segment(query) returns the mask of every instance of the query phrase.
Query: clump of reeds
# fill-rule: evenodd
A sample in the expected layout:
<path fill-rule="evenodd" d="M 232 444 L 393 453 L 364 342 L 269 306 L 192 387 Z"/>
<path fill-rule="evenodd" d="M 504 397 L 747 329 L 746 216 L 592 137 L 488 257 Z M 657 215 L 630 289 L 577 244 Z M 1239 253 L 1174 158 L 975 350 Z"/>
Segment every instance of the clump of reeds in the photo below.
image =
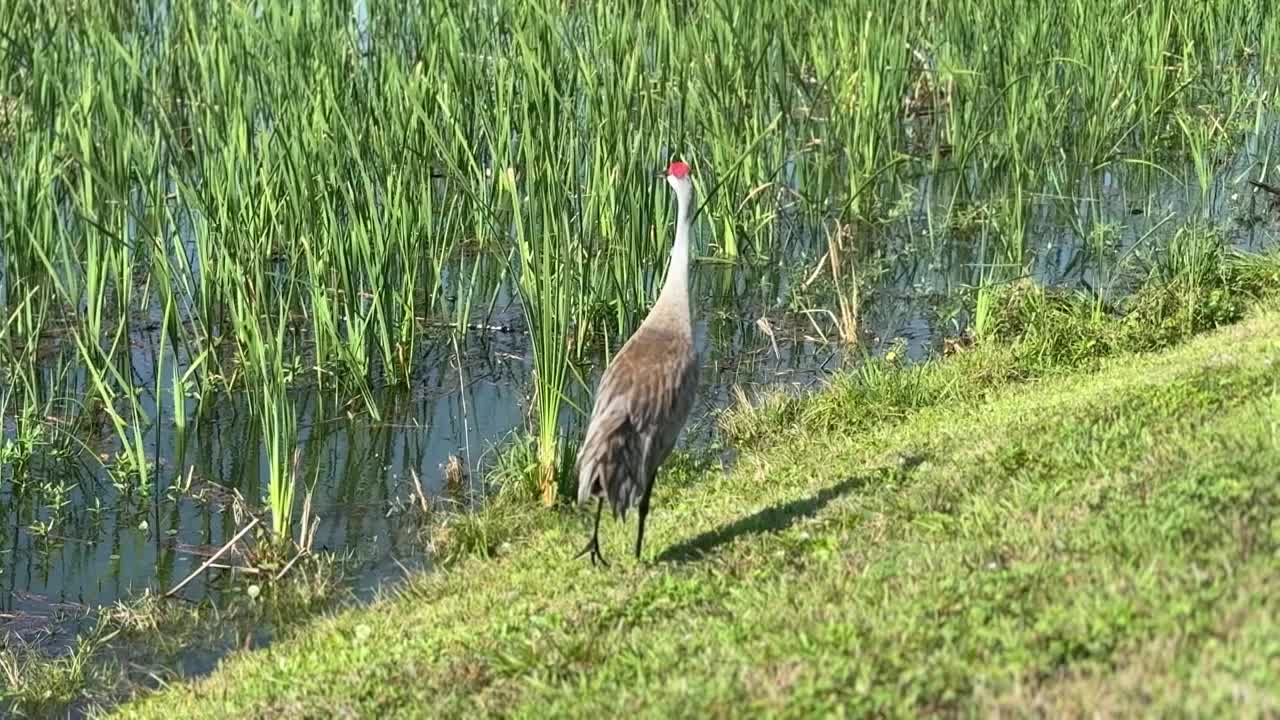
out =
<path fill-rule="evenodd" d="M 887 6 L 866 0 L 801 5 L 773 2 L 625 7 L 603 3 L 398 1 L 369 8 L 369 27 L 354 28 L 346 9 L 314 5 L 187 3 L 169 8 L 79 4 L 75 13 L 27 0 L 0 0 L 0 357 L 8 372 L 0 413 L 34 419 L 48 395 L 34 380 L 46 361 L 85 369 L 88 413 L 104 412 L 136 485 L 154 481 L 148 416 L 130 378 L 131 324 L 155 310 L 162 318 L 181 398 L 249 391 L 263 428 L 276 508 L 290 506 L 288 459 L 297 440 L 286 393 L 299 383 L 313 383 L 377 416 L 374 386 L 410 383 L 424 342 L 465 341 L 474 306 L 514 291 L 525 309 L 535 356 L 534 390 L 541 497 L 551 503 L 565 454 L 559 434 L 569 363 L 587 352 L 608 354 L 633 330 L 653 297 L 666 254 L 666 192 L 647 175 L 674 151 L 698 160 L 707 204 L 700 221 L 712 255 L 754 269 L 786 262 L 796 250 L 820 254 L 827 239 L 803 228 L 859 226 L 857 252 L 839 255 L 840 293 L 828 303 L 842 335 L 853 336 L 861 309 L 859 258 L 900 252 L 886 226 L 925 238 L 907 252 L 935 255 L 949 242 L 970 242 L 952 220 L 978 207 L 980 260 L 1019 276 L 1033 264 L 1027 229 L 1042 196 L 1067 196 L 1105 174 L 1150 173 L 1182 181 L 1194 209 L 1212 210 L 1226 155 L 1244 133 L 1259 126 L 1277 86 L 1280 26 L 1274 4 L 1215 0 L 1188 5 L 1161 0 L 1136 8 L 1123 0 L 1013 5 L 985 0 Z M 907 196 L 921 198 L 923 219 L 900 206 Z M 72 352 L 33 351 L 52 341 Z"/>

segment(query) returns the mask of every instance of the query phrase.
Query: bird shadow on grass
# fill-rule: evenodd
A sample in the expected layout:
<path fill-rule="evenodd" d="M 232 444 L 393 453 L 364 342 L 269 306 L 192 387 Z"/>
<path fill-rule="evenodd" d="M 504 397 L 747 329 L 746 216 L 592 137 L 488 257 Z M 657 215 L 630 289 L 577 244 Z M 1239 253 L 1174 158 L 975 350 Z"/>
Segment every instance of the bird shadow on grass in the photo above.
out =
<path fill-rule="evenodd" d="M 865 474 L 848 478 L 822 489 L 808 497 L 767 507 L 757 512 L 711 531 L 706 532 L 670 547 L 658 556 L 658 562 L 684 563 L 702 559 L 720 546 L 747 535 L 779 532 L 791 526 L 800 520 L 814 516 L 833 500 L 866 486 L 872 482 L 888 480 L 904 471 L 908 472 L 922 461 L 923 457 L 908 458 L 898 466 L 887 466 Z"/>

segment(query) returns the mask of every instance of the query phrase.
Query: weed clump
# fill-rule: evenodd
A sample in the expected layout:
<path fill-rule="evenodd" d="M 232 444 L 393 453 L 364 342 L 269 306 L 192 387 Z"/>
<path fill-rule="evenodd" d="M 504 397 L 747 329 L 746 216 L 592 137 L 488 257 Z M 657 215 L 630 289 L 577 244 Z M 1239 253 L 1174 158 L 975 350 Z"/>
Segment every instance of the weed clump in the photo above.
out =
<path fill-rule="evenodd" d="M 1253 304 L 1280 291 L 1280 254 L 1251 255 L 1232 252 L 1219 230 L 1192 224 L 1181 228 L 1148 268 L 1132 294 L 1114 306 L 1098 296 L 1079 291 L 1040 287 L 1026 281 L 997 288 L 990 331 L 982 339 L 986 344 L 1010 346 L 1020 365 L 1030 370 L 1068 369 L 1121 352 L 1151 352 L 1168 348 L 1192 336 L 1242 319 Z"/>
<path fill-rule="evenodd" d="M 1084 368 L 1124 352 L 1152 352 L 1168 348 L 1198 334 L 1242 319 L 1255 304 L 1280 295 L 1280 253 L 1253 256 L 1230 252 L 1219 232 L 1191 225 L 1179 231 L 1167 250 L 1148 269 L 1134 294 L 1115 306 L 1082 291 L 1047 288 L 1025 281 L 989 287 L 991 309 L 983 330 L 971 349 L 943 361 L 898 367 L 893 354 L 865 360 L 859 367 L 834 379 L 829 391 L 803 398 L 776 392 L 750 404 L 744 398 L 720 417 L 720 429 L 727 442 L 746 446 L 780 436 L 818 432 L 864 432 L 925 408 L 956 403 L 974 403 L 1006 384 Z"/>

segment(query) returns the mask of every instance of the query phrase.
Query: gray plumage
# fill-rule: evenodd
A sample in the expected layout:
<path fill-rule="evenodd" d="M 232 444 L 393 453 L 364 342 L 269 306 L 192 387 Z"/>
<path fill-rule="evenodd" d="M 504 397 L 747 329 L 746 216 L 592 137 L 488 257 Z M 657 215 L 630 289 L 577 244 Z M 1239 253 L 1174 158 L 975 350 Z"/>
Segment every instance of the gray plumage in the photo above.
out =
<path fill-rule="evenodd" d="M 692 406 L 699 377 L 688 297 L 688 244 L 692 188 L 687 165 L 677 161 L 668 168 L 666 178 L 677 196 L 678 214 L 670 266 L 660 296 L 641 325 L 617 353 L 601 378 L 587 430 L 578 454 L 579 504 L 598 499 L 592 538 L 579 556 L 590 551 L 592 562 L 605 562 L 598 549 L 598 521 L 604 503 L 608 501 L 616 518 L 625 519 L 628 508 L 638 507 L 639 520 L 635 553 L 639 558 L 654 479 L 658 469 L 672 451 Z"/>
<path fill-rule="evenodd" d="M 638 503 L 652 484 L 653 477 L 672 449 L 691 408 L 698 373 L 690 333 L 671 328 L 642 326 L 628 341 L 602 377 L 588 430 L 579 454 L 579 502 L 586 502 L 591 498 L 606 498 L 617 516 L 625 519 L 626 511 Z"/>

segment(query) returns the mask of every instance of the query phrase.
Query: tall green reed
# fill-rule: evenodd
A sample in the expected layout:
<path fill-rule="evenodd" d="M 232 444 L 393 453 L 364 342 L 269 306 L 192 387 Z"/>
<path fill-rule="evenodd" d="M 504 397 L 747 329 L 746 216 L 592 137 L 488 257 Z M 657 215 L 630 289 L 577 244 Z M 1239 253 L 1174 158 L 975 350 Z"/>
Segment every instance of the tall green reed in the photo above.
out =
<path fill-rule="evenodd" d="M 561 214 L 551 207 L 533 205 L 530 209 L 537 213 L 527 216 L 514 173 L 508 170 L 504 175 L 514 218 L 514 233 L 520 252 L 520 286 L 524 311 L 529 328 L 535 365 L 534 398 L 537 415 L 537 483 L 543 504 L 550 506 L 556 501 L 560 455 L 559 421 L 569 366 L 570 303 L 576 283 L 571 254 L 567 252 L 569 229 Z"/>
<path fill-rule="evenodd" d="M 645 173 L 677 153 L 698 163 L 713 255 L 741 264 L 787 262 L 792 242 L 820 252 L 827 239 L 813 228 L 856 226 L 868 253 L 886 252 L 875 229 L 896 222 L 902 198 L 920 189 L 929 199 L 931 248 L 971 237 L 949 231 L 971 214 L 989 219 L 976 236 L 981 260 L 1018 275 L 1033 263 L 1027 229 L 1047 184 L 1122 167 L 1174 168 L 1189 158 L 1202 197 L 1217 180 L 1225 150 L 1276 91 L 1277 9 L 1261 0 L 1152 3 L 973 0 L 888 7 L 865 0 L 814 5 L 790 2 L 621 5 L 539 2 L 373 4 L 368 47 L 352 29 L 348 3 L 201 4 L 81 6 L 72 14 L 33 0 L 0 0 L 0 233 L 4 240 L 3 355 L 14 377 L 31 379 L 41 359 L 25 349 L 56 334 L 93 378 L 92 397 L 117 413 L 116 434 L 144 468 L 146 415 L 129 373 L 131 330 L 138 317 L 160 316 L 171 349 L 183 348 L 171 377 L 194 382 L 200 395 L 271 387 L 253 402 L 270 427 L 272 467 L 281 468 L 291 436 L 284 389 L 310 381 L 378 416 L 377 386 L 412 383 L 423 346 L 447 339 L 424 328 L 440 327 L 462 343 L 477 309 L 511 289 L 520 296 L 534 340 L 540 458 L 551 468 L 569 364 L 593 352 L 610 353 L 634 329 L 654 296 L 666 256 L 669 197 Z M 33 405 L 18 391 L 0 411 Z"/>

